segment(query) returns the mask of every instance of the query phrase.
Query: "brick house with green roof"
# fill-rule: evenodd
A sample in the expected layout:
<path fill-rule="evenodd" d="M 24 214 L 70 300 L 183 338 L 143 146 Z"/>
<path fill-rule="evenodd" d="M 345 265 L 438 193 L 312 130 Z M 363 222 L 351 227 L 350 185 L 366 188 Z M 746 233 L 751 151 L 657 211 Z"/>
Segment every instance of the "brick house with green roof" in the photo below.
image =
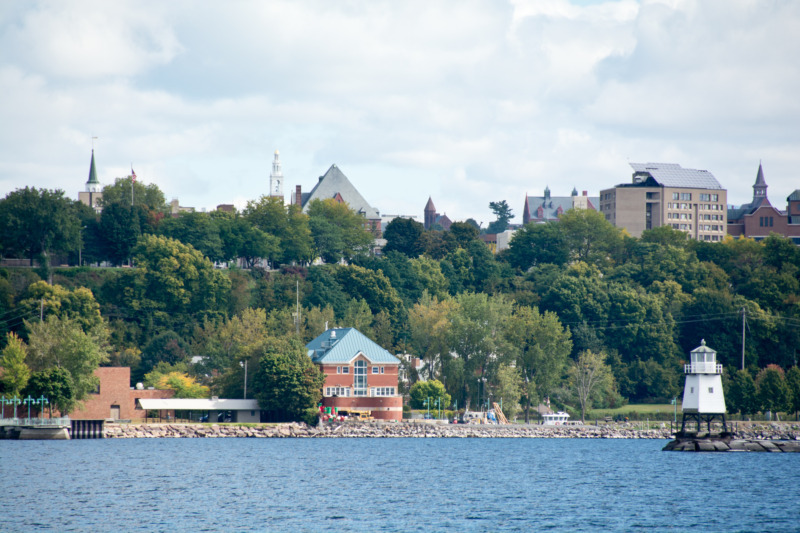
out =
<path fill-rule="evenodd" d="M 326 331 L 306 345 L 309 356 L 325 375 L 322 403 L 324 407 L 336 407 L 339 413 L 353 413 L 369 412 L 373 418 L 384 420 L 402 420 L 402 397 L 398 390 L 399 359 L 354 328 L 334 328 Z"/>

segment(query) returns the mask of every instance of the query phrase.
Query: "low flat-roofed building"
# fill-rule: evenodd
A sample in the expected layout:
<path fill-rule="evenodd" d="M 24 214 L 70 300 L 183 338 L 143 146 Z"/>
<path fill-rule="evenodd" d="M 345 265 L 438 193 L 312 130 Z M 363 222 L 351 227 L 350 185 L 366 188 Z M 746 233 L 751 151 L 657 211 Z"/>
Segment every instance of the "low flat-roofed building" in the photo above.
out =
<path fill-rule="evenodd" d="M 625 228 L 633 237 L 640 237 L 643 231 L 666 225 L 686 233 L 693 239 L 716 242 L 721 241 L 726 234 L 727 216 L 727 193 L 710 171 L 682 168 L 679 164 L 659 163 L 629 163 L 634 171 L 631 183 L 618 185 L 600 192 L 600 212 L 616 227 Z"/>
<path fill-rule="evenodd" d="M 211 422 L 228 422 L 251 423 L 261 421 L 261 410 L 256 399 L 176 399 L 139 399 L 136 408 L 143 412 L 154 411 L 159 412 L 159 418 L 170 417 L 175 418 L 176 412 L 191 413 L 198 418 L 202 417 Z"/>

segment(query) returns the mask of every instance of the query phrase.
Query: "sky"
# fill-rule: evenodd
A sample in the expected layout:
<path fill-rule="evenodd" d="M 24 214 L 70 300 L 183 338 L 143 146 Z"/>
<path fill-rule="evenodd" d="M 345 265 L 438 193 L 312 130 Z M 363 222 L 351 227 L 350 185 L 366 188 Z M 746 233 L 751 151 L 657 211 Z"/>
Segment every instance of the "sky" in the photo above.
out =
<path fill-rule="evenodd" d="M 684 0 L 341 1 L 262 0 L 80 1 L 0 2 L 0 196 L 26 186 L 62 190 L 73 199 L 85 188 L 93 145 L 99 180 L 106 185 L 134 169 L 140 181 L 157 184 L 167 198 L 200 209 L 231 202 L 241 208 L 266 193 L 274 151 L 279 149 L 287 194 L 300 184 L 305 192 L 335 163 L 380 213 L 421 216 L 428 197 L 454 221 L 471 217 L 485 225 L 494 218 L 487 204 L 506 199 L 520 223 L 525 195 L 541 195 L 548 185 L 554 196 L 568 196 L 574 187 L 596 197 L 600 190 L 631 181 L 629 162 L 664 162 L 711 171 L 727 190 L 729 205 L 750 202 L 758 165 L 762 162 L 772 204 L 785 210 L 786 198 L 800 183 L 800 1 Z"/>

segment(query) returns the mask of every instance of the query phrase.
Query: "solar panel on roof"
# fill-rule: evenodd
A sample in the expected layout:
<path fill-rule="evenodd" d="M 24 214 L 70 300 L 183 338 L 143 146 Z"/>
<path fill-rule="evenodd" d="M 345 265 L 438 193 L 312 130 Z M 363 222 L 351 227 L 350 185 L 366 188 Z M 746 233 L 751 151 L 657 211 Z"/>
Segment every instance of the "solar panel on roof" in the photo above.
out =
<path fill-rule="evenodd" d="M 722 189 L 722 187 L 710 171 L 704 170 L 690 169 L 682 168 L 679 164 L 665 163 L 649 163 L 645 164 L 635 163 L 629 163 L 636 173 L 642 172 L 647 173 L 663 186 L 672 187 L 697 188 L 708 189 Z"/>

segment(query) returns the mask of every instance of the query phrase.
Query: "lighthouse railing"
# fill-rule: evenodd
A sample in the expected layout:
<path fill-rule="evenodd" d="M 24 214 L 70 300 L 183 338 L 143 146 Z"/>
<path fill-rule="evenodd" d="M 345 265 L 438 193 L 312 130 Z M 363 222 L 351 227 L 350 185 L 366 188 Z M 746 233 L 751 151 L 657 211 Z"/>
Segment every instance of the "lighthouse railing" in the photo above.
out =
<path fill-rule="evenodd" d="M 685 364 L 684 371 L 687 374 L 722 374 L 723 370 L 723 365 L 710 362 L 696 362 L 689 364 Z"/>

